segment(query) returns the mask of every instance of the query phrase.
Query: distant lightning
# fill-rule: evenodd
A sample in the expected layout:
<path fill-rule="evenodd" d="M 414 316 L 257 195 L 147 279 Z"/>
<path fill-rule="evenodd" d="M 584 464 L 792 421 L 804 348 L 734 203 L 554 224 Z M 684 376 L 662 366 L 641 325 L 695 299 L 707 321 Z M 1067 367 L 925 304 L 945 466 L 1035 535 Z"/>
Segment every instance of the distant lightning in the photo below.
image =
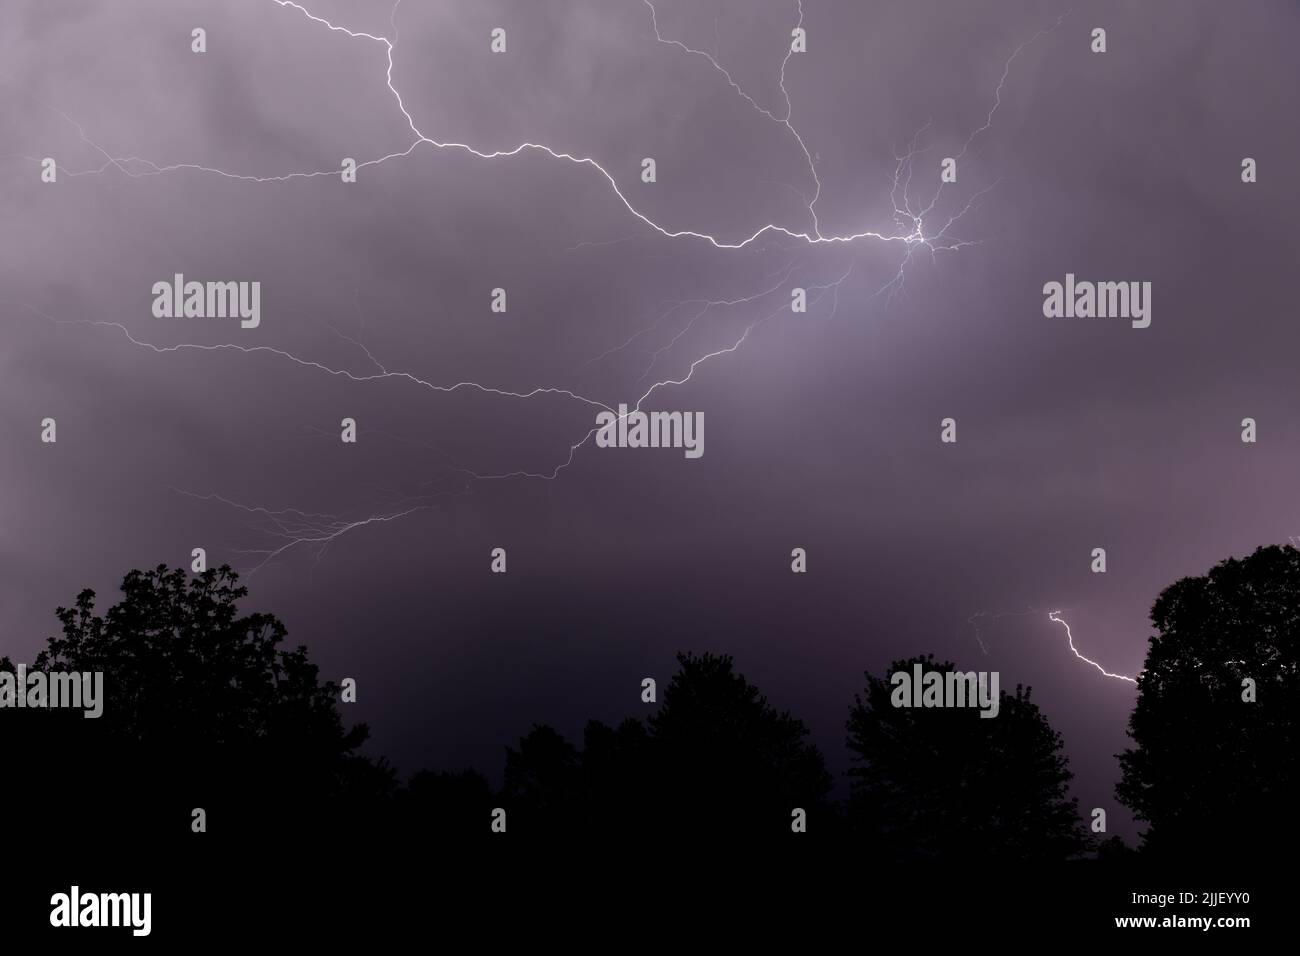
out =
<path fill-rule="evenodd" d="M 432 501 L 354 520 L 347 520 L 335 515 L 305 512 L 291 508 L 276 510 L 242 504 L 217 494 L 202 495 L 180 489 L 172 488 L 176 493 L 201 500 L 217 502 L 263 519 L 266 523 L 257 530 L 282 542 L 277 547 L 258 549 L 232 549 L 233 553 L 260 557 L 259 561 L 242 572 L 249 578 L 271 562 L 297 547 L 314 551 L 315 561 L 319 562 L 329 546 L 344 535 L 363 527 L 395 521 L 434 507 Z M 467 493 L 463 491 L 457 494 L 432 495 L 427 498 L 460 496 Z"/>
<path fill-rule="evenodd" d="M 755 328 L 790 309 L 787 303 L 751 322 L 731 345 L 714 350 L 693 360 L 682 377 L 664 379 L 651 385 L 628 411 L 628 415 L 638 411 L 654 392 L 662 388 L 682 385 L 690 381 L 698 367 L 713 359 L 736 352 L 741 348 Z M 587 444 L 603 426 L 594 426 L 578 441 L 572 444 L 563 460 L 550 472 L 533 473 L 520 471 L 493 475 L 475 475 L 480 478 L 537 478 L 553 480 L 572 463 L 578 450 Z M 809 290 L 819 293 L 809 301 L 816 305 L 829 290 L 833 295 L 833 308 L 828 318 L 833 317 L 838 306 L 838 288 L 853 272 L 855 263 L 851 263 L 840 277 L 832 282 L 820 285 L 810 285 Z"/>
<path fill-rule="evenodd" d="M 472 381 L 462 381 L 447 385 L 429 381 L 411 372 L 390 370 L 380 364 L 367 347 L 335 330 L 340 337 L 359 346 L 379 371 L 360 374 L 341 368 L 336 368 L 317 361 L 302 358 L 282 349 L 264 345 L 244 346 L 232 343 L 197 344 L 183 343 L 165 346 L 138 339 L 121 323 L 107 321 L 55 318 L 26 303 L 17 303 L 22 307 L 58 325 L 79 325 L 114 329 L 133 345 L 158 354 L 186 351 L 233 351 L 248 354 L 266 354 L 275 356 L 297 365 L 356 382 L 365 382 L 390 379 L 404 381 L 432 391 L 449 394 L 464 390 L 471 390 L 501 397 L 524 400 L 544 395 L 562 396 L 602 410 L 613 411 L 607 404 L 583 396 L 569 389 L 556 387 L 536 387 L 526 391 L 516 391 L 485 385 Z"/>
<path fill-rule="evenodd" d="M 204 501 L 214 501 L 252 515 L 262 523 L 254 529 L 278 542 L 274 547 L 254 549 L 236 549 L 234 553 L 254 557 L 257 562 L 244 570 L 245 575 L 251 577 L 272 562 L 295 550 L 306 550 L 318 562 L 330 546 L 345 535 L 368 526 L 392 522 L 435 507 L 435 501 L 468 495 L 469 489 L 409 497 L 389 510 L 354 519 L 326 513 L 307 512 L 294 508 L 275 509 L 244 504 L 215 493 L 204 494 L 173 488 L 173 492 Z M 757 326 L 789 308 L 787 304 L 749 324 L 732 344 L 695 359 L 681 377 L 658 381 L 645 390 L 628 414 L 638 410 L 660 388 L 686 384 L 699 366 L 710 360 L 737 351 Z M 600 429 L 594 426 L 581 439 L 570 446 L 566 455 L 548 472 L 515 471 L 503 473 L 480 473 L 457 465 L 453 470 L 471 479 L 485 481 L 518 478 L 553 480 L 572 463 L 577 453 Z M 838 304 L 838 288 L 854 270 L 852 262 L 844 273 L 832 282 L 809 287 L 815 294 L 809 301 L 814 305 L 829 293 L 833 295 L 832 317 Z M 601 408 L 615 411 L 602 403 Z"/>
<path fill-rule="evenodd" d="M 977 611 L 968 618 L 968 624 L 973 628 L 976 638 L 984 654 L 988 655 L 988 649 L 983 639 L 983 632 L 986 626 L 984 620 L 995 621 L 1007 617 L 1021 617 L 1039 614 L 1031 605 L 1021 612 L 1001 612 Z"/>
<path fill-rule="evenodd" d="M 991 128 L 994 116 L 1001 103 L 1002 92 L 1009 77 L 1012 64 L 1022 51 L 1040 39 L 1055 31 L 1073 12 L 1068 10 L 1059 16 L 1054 25 L 1040 30 L 1033 36 L 1019 45 L 1011 54 L 1005 62 L 1004 69 L 994 92 L 994 100 L 983 125 L 971 132 L 962 148 L 954 158 L 959 161 L 963 158 L 976 138 Z M 928 214 L 941 194 L 945 183 L 941 180 L 933 198 L 920 215 Z"/>
<path fill-rule="evenodd" d="M 702 307 L 669 341 L 654 353 L 647 368 L 638 381 L 638 385 L 649 377 L 660 357 L 666 355 L 696 324 L 711 309 L 717 307 L 730 307 L 752 303 L 756 300 L 775 294 L 788 288 L 786 284 L 795 267 L 792 263 L 780 277 L 775 284 L 766 289 L 748 296 L 729 300 L 704 300 Z"/>

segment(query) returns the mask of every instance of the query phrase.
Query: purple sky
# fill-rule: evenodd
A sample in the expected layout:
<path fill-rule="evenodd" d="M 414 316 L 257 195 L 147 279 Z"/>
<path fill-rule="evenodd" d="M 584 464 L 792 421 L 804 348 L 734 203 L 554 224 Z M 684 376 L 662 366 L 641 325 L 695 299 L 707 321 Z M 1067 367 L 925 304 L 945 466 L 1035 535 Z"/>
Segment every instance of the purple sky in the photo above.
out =
<path fill-rule="evenodd" d="M 538 720 L 575 735 L 583 720 L 640 714 L 639 679 L 670 677 L 677 649 L 728 651 L 773 701 L 807 720 L 837 773 L 846 767 L 843 724 L 863 670 L 924 651 L 1028 685 L 1067 743 L 1082 807 L 1108 807 L 1112 831 L 1134 832 L 1111 792 L 1133 690 L 1075 659 L 1046 612 L 1063 608 L 1080 650 L 1113 672 L 1135 675 L 1143 663 L 1151 602 L 1173 580 L 1299 532 L 1294 298 L 1299 8 L 1292 2 L 1097 2 L 1078 7 L 1026 0 L 803 0 L 809 49 L 784 67 L 795 0 L 655 0 L 661 34 L 708 57 L 657 40 L 644 0 L 305 2 L 315 17 L 394 41 L 392 84 L 422 135 L 488 152 L 534 143 L 600 164 L 575 163 L 536 149 L 490 159 L 428 143 L 362 170 L 353 185 L 333 174 L 257 182 L 405 152 L 416 138 L 386 82 L 387 44 L 335 30 L 273 0 L 215 3 L 10 0 L 0 11 L 0 171 L 5 222 L 0 291 L 0 652 L 29 661 L 57 625 L 52 610 L 92 586 L 106 608 L 129 567 L 187 563 L 193 546 L 252 573 L 247 607 L 276 612 L 332 678 L 357 677 L 360 698 L 346 716 L 372 723 L 373 745 L 405 770 L 473 764 L 498 774 L 502 750 Z M 557 393 L 521 397 L 425 387 L 470 382 L 513 394 L 554 387 L 615 407 L 740 339 L 644 406 L 705 413 L 705 455 L 583 446 L 555 477 L 475 478 L 515 472 L 550 475 L 593 425 L 596 405 Z M 195 279 L 261 281 L 262 323 L 152 317 L 150 286 L 178 272 Z M 1065 277 L 1153 283 L 1152 323 L 1043 317 L 1041 286 Z M 895 241 L 810 242 L 813 157 L 822 236 L 910 232 L 893 218 L 895 158 L 921 129 L 908 198 L 915 209 L 934 199 L 940 164 L 980 128 L 921 229 L 939 251 Z M 229 503 L 361 521 L 322 549 L 302 542 L 264 564 L 270 519 Z M 790 313 L 790 287 L 810 288 L 808 313 Z M 984 621 L 982 654 L 972 613 L 1037 611 Z M 509 573 L 488 573 L 491 548 L 508 549 Z M 794 546 L 809 550 L 809 574 L 789 573 Z M 957 418 L 958 444 L 939 443 L 939 421 Z M 343 416 L 359 421 L 356 446 L 338 440 Z M 58 444 L 40 444 L 39 421 L 57 419 Z M 1089 573 L 1092 548 L 1107 548 L 1108 573 Z M 488 311 L 492 288 L 507 288 L 508 313 Z M 1245 416 L 1259 421 L 1257 445 L 1238 439 Z M 1259 182 L 1239 181 L 1244 156 L 1258 159 Z M 507 29 L 507 53 L 488 51 L 490 30 Z M 55 185 L 39 181 L 44 156 L 61 167 Z M 656 157 L 658 182 L 639 181 L 644 156 Z M 1107 29 L 1108 53 L 1088 50 L 1096 26 Z M 192 28 L 207 30 L 207 53 L 190 52 Z"/>

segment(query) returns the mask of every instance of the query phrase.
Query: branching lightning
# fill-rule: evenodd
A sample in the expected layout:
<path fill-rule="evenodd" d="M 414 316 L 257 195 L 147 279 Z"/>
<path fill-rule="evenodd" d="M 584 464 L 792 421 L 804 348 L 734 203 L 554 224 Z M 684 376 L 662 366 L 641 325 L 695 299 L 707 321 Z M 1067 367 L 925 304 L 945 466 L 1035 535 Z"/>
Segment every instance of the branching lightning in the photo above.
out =
<path fill-rule="evenodd" d="M 348 39 L 382 46 L 386 59 L 385 84 L 413 138 L 407 148 L 356 163 L 359 169 L 410 156 L 423 147 L 464 152 L 483 160 L 509 159 L 531 151 L 593 170 L 632 217 L 663 238 L 699 241 L 721 250 L 744 250 L 764 236 L 783 236 L 810 246 L 851 245 L 865 240 L 899 244 L 904 251 L 896 273 L 871 296 L 904 294 L 906 269 L 918 248 L 935 255 L 974 244 L 949 232 L 997 182 L 975 193 L 935 231 L 926 224 L 943 191 L 942 181 L 927 203 L 916 199 L 911 192 L 913 167 L 929 124 L 917 131 L 905 152 L 896 152 L 890 193 L 893 228 L 866 228 L 840 235 L 824 234 L 815 209 L 823 189 L 813 154 L 793 122 L 794 109 L 786 77 L 794 49 L 787 51 L 780 65 L 779 82 L 783 105 L 775 109 L 761 106 L 713 55 L 663 35 L 654 3 L 645 0 L 656 42 L 706 60 L 749 106 L 789 133 L 806 160 L 813 194 L 800 193 L 807 205 L 808 227 L 767 222 L 748 234 L 728 235 L 659 223 L 634 205 L 610 171 L 595 159 L 541 143 L 523 142 L 509 149 L 484 150 L 467 143 L 443 141 L 426 134 L 409 111 L 393 78 L 397 31 L 396 19 L 401 0 L 396 0 L 389 17 L 392 37 L 348 29 L 316 14 L 294 0 L 271 0 L 275 5 Z M 399 381 L 441 394 L 467 390 L 522 401 L 550 395 L 611 412 L 618 402 L 602 402 L 569 389 L 549 386 L 518 390 L 465 381 L 439 385 L 411 372 L 392 369 L 359 340 L 333 331 L 362 351 L 373 370 L 359 373 L 298 356 L 270 345 L 244 346 L 231 343 L 158 345 L 139 338 L 119 322 L 53 318 L 31 306 L 24 307 L 52 321 L 113 329 L 134 346 L 159 354 L 193 350 L 259 354 L 351 382 Z M 351 521 L 334 515 L 244 505 L 219 495 L 179 492 L 203 500 L 214 501 L 254 516 L 278 546 L 248 553 L 260 557 L 253 572 L 297 547 L 315 551 L 317 561 L 329 545 L 345 534 L 367 525 L 388 523 L 433 506 L 432 499 L 444 493 L 408 499 L 387 511 Z M 236 181 L 267 184 L 340 175 L 337 167 L 257 176 L 195 163 L 160 164 L 137 156 L 115 157 L 88 136 L 82 125 L 65 113 L 48 106 L 76 129 L 80 139 L 105 159 L 97 168 L 59 171 L 70 176 L 98 175 L 113 170 L 133 179 L 184 171 L 209 174 Z M 683 327 L 653 353 L 636 387 L 644 385 L 661 361 L 710 311 L 754 304 L 772 295 L 779 298 L 798 263 L 792 262 L 776 272 L 777 282 L 749 295 L 725 299 L 698 299 L 677 303 L 652 325 L 591 361 L 622 351 L 657 328 L 680 308 L 698 306 Z M 685 385 L 702 365 L 739 350 L 758 326 L 789 310 L 788 298 L 749 323 L 729 344 L 693 358 L 683 373 L 650 382 L 634 405 L 635 412 L 659 390 Z M 1018 46 L 1006 60 L 984 123 L 969 134 L 957 158 L 963 157 L 978 137 L 991 128 L 1014 62 L 1022 51 L 1060 26 L 1068 13 Z M 457 465 L 456 471 L 476 480 L 516 478 L 555 479 L 599 430 L 594 427 L 573 444 L 550 471 L 516 471 L 485 475 Z M 838 279 L 822 284 L 807 284 L 811 305 L 831 296 L 830 317 L 838 310 L 840 287 L 855 270 L 851 259 Z M 804 23 L 803 0 L 796 0 L 796 27 Z"/>
<path fill-rule="evenodd" d="M 907 205 L 893 208 L 896 223 L 900 216 L 910 224 L 902 231 L 890 232 L 868 229 L 841 235 L 824 236 L 818 226 L 814 207 L 822 189 L 811 153 L 791 121 L 793 111 L 784 75 L 793 51 L 787 52 L 781 66 L 780 84 L 787 108 L 783 118 L 760 106 L 711 55 L 663 37 L 658 28 L 657 14 L 651 0 L 642 0 L 650 10 L 657 41 L 706 58 L 756 110 L 789 130 L 803 151 L 817 189 L 808 205 L 813 231 L 802 231 L 775 223 L 764 224 L 748 236 L 730 241 L 695 229 L 674 229 L 656 222 L 633 205 L 610 172 L 596 160 L 539 143 L 523 142 L 509 149 L 485 151 L 465 143 L 438 140 L 425 134 L 418 126 L 393 82 L 395 42 L 386 36 L 350 30 L 314 14 L 294 0 L 271 0 L 276 6 L 292 9 L 311 21 L 350 38 L 383 44 L 386 57 L 385 83 L 415 139 L 406 149 L 357 163 L 358 169 L 411 155 L 420 146 L 463 151 L 481 159 L 513 158 L 526 151 L 540 151 L 555 159 L 592 168 L 605 179 L 617 199 L 638 220 L 666 238 L 690 238 L 704 241 L 719 249 L 743 249 L 767 234 L 779 234 L 811 244 L 850 243 L 865 239 L 924 246 L 933 251 L 950 247 L 935 244 L 947 239 L 946 230 L 970 208 L 969 204 L 932 236 L 924 231 L 924 215 L 930 212 L 942 191 L 942 182 L 930 203 L 916 213 Z M 160 164 L 138 157 L 116 158 L 88 137 L 81 125 L 61 111 L 55 111 L 76 128 L 81 139 L 106 158 L 104 164 L 92 170 L 68 171 L 69 176 L 101 173 L 111 167 L 132 178 L 186 170 L 207 173 L 241 181 L 269 183 L 340 175 L 337 168 L 293 172 L 276 175 L 257 175 L 237 173 L 195 163 Z M 1057 28 L 1069 14 L 1067 10 L 1052 27 L 1043 29 L 1015 49 L 1007 60 L 984 124 L 970 134 L 959 156 L 963 156 L 978 135 L 990 128 L 1013 62 L 1025 48 Z M 799 26 L 803 21 L 802 0 L 797 0 Z M 401 0 L 396 0 L 390 21 L 394 23 Z"/>
<path fill-rule="evenodd" d="M 270 354 L 297 365 L 356 382 L 366 382 L 380 380 L 401 380 L 435 392 L 452 393 L 462 390 L 473 390 L 487 394 L 516 399 L 529 399 L 544 395 L 557 395 L 584 403 L 598 409 L 613 411 L 609 406 L 594 399 L 587 398 L 568 389 L 555 387 L 537 387 L 524 392 L 514 391 L 485 385 L 471 381 L 461 381 L 450 385 L 431 382 L 411 372 L 389 370 L 379 363 L 368 348 L 339 333 L 341 337 L 360 345 L 367 357 L 379 370 L 373 373 L 359 374 L 345 369 L 332 367 L 316 361 L 301 358 L 287 351 L 270 346 L 243 346 L 232 343 L 199 344 L 186 343 L 164 346 L 137 339 L 121 322 L 55 318 L 26 303 L 19 303 L 20 306 L 56 324 L 110 328 L 120 332 L 125 339 L 134 345 L 158 354 L 186 351 L 234 351 L 249 354 Z"/>
<path fill-rule="evenodd" d="M 642 0 L 649 9 L 657 41 L 680 49 L 692 55 L 703 57 L 720 73 L 725 77 L 729 85 L 757 111 L 775 123 L 786 128 L 798 144 L 804 155 L 815 186 L 815 192 L 811 199 L 805 198 L 813 226 L 812 237 L 817 240 L 824 241 L 817 218 L 815 207 L 821 193 L 822 185 L 811 153 L 802 137 L 792 124 L 793 107 L 785 81 L 786 68 L 793 53 L 793 48 L 787 50 L 780 69 L 779 85 L 785 101 L 785 116 L 779 117 L 770 110 L 763 107 L 735 81 L 731 74 L 710 53 L 692 48 L 679 41 L 664 38 L 660 32 L 656 9 L 650 0 Z M 796 0 L 798 17 L 795 27 L 802 28 L 804 16 L 802 0 Z"/>

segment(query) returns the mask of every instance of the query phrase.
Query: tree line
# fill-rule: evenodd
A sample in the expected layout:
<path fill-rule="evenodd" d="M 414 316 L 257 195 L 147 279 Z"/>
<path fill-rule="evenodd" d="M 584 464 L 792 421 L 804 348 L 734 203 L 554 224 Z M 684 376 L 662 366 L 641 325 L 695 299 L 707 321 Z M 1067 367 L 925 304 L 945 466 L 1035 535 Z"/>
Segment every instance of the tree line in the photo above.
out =
<path fill-rule="evenodd" d="M 203 808 L 208 831 L 234 841 L 394 837 L 450 843 L 490 839 L 496 813 L 510 833 L 564 840 L 775 841 L 803 832 L 801 839 L 850 844 L 879 861 L 983 860 L 1017 863 L 1122 856 L 1136 851 L 1093 831 L 1068 789 L 1072 776 L 1061 740 L 1024 686 L 1000 693 L 996 720 L 970 708 L 893 706 L 891 673 L 955 668 L 928 655 L 894 661 L 879 674 L 868 673 L 847 711 L 844 741 L 852 759 L 846 798 L 834 799 L 834 780 L 802 720 L 773 706 L 725 654 L 683 652 L 651 715 L 612 726 L 592 719 L 575 742 L 546 725 L 535 725 L 507 751 L 499 789 L 477 770 L 422 770 L 404 780 L 389 762 L 361 754 L 368 727 L 344 725 L 338 685 L 322 680 L 305 647 L 285 647 L 286 628 L 274 615 L 238 609 L 248 592 L 228 566 L 195 575 L 162 566 L 125 575 L 121 600 L 100 617 L 89 589 L 56 613 L 61 625 L 30 670 L 103 672 L 108 701 L 101 718 L 88 720 L 75 710 L 0 708 L 0 739 L 7 757 L 6 816 L 72 839 L 117 834 L 141 843 L 173 845 L 192 837 L 194 808 Z M 1151 637 L 1115 795 L 1145 826 L 1139 853 L 1164 859 L 1282 852 L 1296 846 L 1297 636 L 1300 631 L 1300 550 L 1270 545 L 1167 587 L 1153 604 Z M 7 657 L 0 671 L 17 672 Z"/>

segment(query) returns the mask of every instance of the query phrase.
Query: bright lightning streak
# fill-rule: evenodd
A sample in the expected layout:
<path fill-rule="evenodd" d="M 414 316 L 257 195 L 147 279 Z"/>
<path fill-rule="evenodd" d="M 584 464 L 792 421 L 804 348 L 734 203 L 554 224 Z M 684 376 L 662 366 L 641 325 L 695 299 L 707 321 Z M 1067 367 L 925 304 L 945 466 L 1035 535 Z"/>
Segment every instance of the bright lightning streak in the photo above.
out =
<path fill-rule="evenodd" d="M 1009 617 L 1037 616 L 1041 612 L 1030 606 L 1020 612 L 1004 612 L 994 613 L 987 611 L 977 611 L 968 618 L 968 622 L 974 630 L 976 638 L 985 654 L 989 652 L 983 639 L 984 621 L 994 621 Z M 1095 668 L 1107 677 L 1137 684 L 1136 678 L 1108 672 L 1098 664 L 1080 653 L 1074 644 L 1069 624 L 1061 617 L 1062 611 L 1050 611 L 1048 616 L 1050 620 L 1065 627 L 1069 647 L 1076 657 Z"/>
<path fill-rule="evenodd" d="M 1060 616 L 1061 611 L 1053 611 L 1048 614 L 1049 620 L 1062 625 L 1065 629 L 1070 649 L 1078 659 L 1092 666 L 1105 676 L 1110 678 L 1137 684 L 1137 680 L 1132 677 L 1109 672 L 1096 662 L 1081 654 L 1074 644 L 1069 624 Z"/>

